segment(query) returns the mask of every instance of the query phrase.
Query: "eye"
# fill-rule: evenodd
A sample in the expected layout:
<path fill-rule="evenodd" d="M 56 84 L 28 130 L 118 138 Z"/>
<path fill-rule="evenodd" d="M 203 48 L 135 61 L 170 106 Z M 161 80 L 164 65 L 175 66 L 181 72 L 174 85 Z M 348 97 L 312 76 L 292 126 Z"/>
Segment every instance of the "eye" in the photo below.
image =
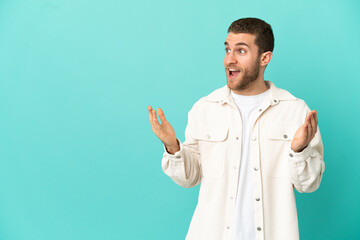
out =
<path fill-rule="evenodd" d="M 232 50 L 229 49 L 225 49 L 225 52 L 228 53 Z"/>
<path fill-rule="evenodd" d="M 240 49 L 239 52 L 239 53 L 244 54 L 245 52 L 245 50 L 244 49 Z"/>

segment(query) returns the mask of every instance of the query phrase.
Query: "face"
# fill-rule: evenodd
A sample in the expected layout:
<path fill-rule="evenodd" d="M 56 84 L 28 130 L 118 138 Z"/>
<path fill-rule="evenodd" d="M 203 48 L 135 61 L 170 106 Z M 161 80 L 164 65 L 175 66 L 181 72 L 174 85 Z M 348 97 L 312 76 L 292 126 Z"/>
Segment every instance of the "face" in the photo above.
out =
<path fill-rule="evenodd" d="M 230 89 L 235 90 L 243 90 L 249 87 L 249 85 L 257 80 L 259 76 L 260 66 L 260 58 L 258 52 L 258 48 L 255 42 L 255 35 L 247 33 L 232 33 L 230 32 L 227 37 L 225 43 L 225 49 L 226 51 L 224 61 L 224 65 L 226 73 L 227 79 L 227 84 Z"/>

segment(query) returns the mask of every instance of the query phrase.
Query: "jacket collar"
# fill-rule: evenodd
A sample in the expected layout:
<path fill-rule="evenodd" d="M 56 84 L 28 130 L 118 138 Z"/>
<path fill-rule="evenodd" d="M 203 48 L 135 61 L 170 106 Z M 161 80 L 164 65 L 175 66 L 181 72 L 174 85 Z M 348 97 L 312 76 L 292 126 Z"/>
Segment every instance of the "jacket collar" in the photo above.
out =
<path fill-rule="evenodd" d="M 294 100 L 298 99 L 296 98 L 287 91 L 276 87 L 275 84 L 270 81 L 265 81 L 266 85 L 270 87 L 269 97 L 270 103 L 271 105 L 275 105 L 282 101 L 290 100 Z M 207 101 L 214 102 L 218 102 L 221 104 L 226 103 L 226 102 L 234 105 L 234 101 L 232 97 L 231 96 L 231 91 L 228 87 L 227 85 L 223 86 L 223 87 L 216 90 L 207 96 L 206 96 L 204 100 Z"/>

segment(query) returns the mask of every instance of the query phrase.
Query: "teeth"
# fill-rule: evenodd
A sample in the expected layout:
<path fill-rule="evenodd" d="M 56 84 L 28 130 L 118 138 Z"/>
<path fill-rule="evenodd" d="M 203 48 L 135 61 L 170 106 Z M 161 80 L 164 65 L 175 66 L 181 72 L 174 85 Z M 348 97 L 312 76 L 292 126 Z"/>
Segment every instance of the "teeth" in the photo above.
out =
<path fill-rule="evenodd" d="M 240 70 L 233 69 L 229 69 L 229 71 L 238 71 Z"/>

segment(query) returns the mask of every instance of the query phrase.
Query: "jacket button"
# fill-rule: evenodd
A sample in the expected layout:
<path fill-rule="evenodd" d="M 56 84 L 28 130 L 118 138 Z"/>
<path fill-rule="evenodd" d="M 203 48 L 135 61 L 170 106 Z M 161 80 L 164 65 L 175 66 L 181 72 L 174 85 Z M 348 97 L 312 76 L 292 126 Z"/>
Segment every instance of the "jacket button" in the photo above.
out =
<path fill-rule="evenodd" d="M 256 198 L 256 201 L 260 201 L 260 198 Z"/>
<path fill-rule="evenodd" d="M 283 137 L 286 139 L 287 139 L 288 135 L 287 137 L 286 133 Z"/>
<path fill-rule="evenodd" d="M 261 227 L 257 227 L 257 230 L 260 231 L 261 231 Z"/>
<path fill-rule="evenodd" d="M 288 155 L 291 157 L 295 156 L 291 153 Z"/>
<path fill-rule="evenodd" d="M 239 137 L 236 137 L 236 140 L 239 140 Z"/>
<path fill-rule="evenodd" d="M 181 155 L 177 155 L 176 158 L 179 159 L 181 158 Z"/>
<path fill-rule="evenodd" d="M 254 141 L 256 141 L 257 137 L 256 139 L 256 136 L 252 136 L 254 137 L 250 138 Z"/>
<path fill-rule="evenodd" d="M 255 169 L 253 170 L 258 171 L 258 168 L 256 167 L 253 168 Z"/>
<path fill-rule="evenodd" d="M 274 103 L 277 103 L 277 100 L 274 100 Z"/>
<path fill-rule="evenodd" d="M 263 109 L 259 109 L 259 112 L 263 111 L 261 110 Z"/>

